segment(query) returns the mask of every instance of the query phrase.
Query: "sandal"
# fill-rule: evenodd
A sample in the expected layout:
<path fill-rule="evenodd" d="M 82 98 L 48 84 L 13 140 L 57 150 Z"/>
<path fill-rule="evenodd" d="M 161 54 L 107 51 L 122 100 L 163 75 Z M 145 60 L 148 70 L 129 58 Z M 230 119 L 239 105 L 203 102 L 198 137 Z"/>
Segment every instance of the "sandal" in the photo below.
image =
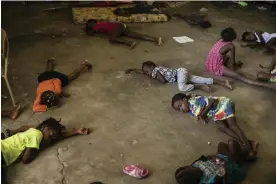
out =
<path fill-rule="evenodd" d="M 145 168 L 137 164 L 135 165 L 128 165 L 124 166 L 123 171 L 126 174 L 135 178 L 139 179 L 146 178 L 144 177 L 148 176 L 149 172 L 148 169 Z"/>

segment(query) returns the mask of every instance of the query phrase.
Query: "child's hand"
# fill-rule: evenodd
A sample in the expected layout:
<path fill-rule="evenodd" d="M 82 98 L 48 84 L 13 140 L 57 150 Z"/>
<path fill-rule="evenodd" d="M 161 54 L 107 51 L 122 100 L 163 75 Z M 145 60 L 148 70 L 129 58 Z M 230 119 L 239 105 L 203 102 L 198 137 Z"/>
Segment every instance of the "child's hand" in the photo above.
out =
<path fill-rule="evenodd" d="M 157 74 L 157 80 L 161 82 L 162 83 L 166 83 L 166 79 L 165 78 L 160 72 L 161 71 L 157 71 L 156 76 Z M 151 77 L 150 75 L 149 77 Z"/>
<path fill-rule="evenodd" d="M 91 131 L 87 128 L 81 128 L 77 130 L 77 133 L 81 135 L 88 135 L 90 132 Z"/>
<path fill-rule="evenodd" d="M 215 101 L 213 105 L 213 107 L 215 107 L 216 108 L 219 102 L 218 98 L 217 100 L 216 98 Z"/>

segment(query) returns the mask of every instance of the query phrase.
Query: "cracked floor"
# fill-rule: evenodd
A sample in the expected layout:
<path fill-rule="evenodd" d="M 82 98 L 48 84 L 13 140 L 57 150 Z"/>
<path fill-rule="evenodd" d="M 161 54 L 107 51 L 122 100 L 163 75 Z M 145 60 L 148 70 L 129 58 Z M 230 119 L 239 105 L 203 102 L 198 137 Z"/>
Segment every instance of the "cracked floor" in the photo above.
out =
<path fill-rule="evenodd" d="M 11 81 L 17 100 L 22 102 L 26 107 L 21 116 L 15 121 L 2 118 L 2 130 L 9 128 L 16 128 L 25 124 L 36 125 L 45 118 L 50 117 L 62 118 L 62 123 L 69 128 L 86 126 L 94 131 L 88 136 L 74 137 L 59 143 L 40 153 L 37 159 L 29 165 L 18 163 L 8 168 L 8 179 L 10 184 L 61 184 L 87 184 L 93 181 L 100 181 L 111 184 L 134 184 L 138 183 L 153 184 L 175 184 L 174 173 L 177 167 L 189 164 L 200 155 L 214 153 L 217 143 L 222 140 L 226 141 L 227 137 L 218 132 L 214 125 L 198 125 L 193 117 L 177 113 L 169 106 L 172 95 L 178 92 L 175 85 L 162 85 L 143 76 L 131 75 L 125 75 L 123 70 L 133 67 L 139 67 L 142 61 L 153 60 L 158 64 L 173 67 L 184 66 L 196 74 L 204 73 L 204 61 L 211 46 L 219 37 L 220 30 L 229 26 L 233 27 L 240 33 L 245 30 L 261 29 L 270 32 L 275 31 L 275 20 L 264 13 L 236 8 L 222 9 L 206 4 L 210 19 L 214 26 L 210 29 L 205 31 L 195 28 L 191 28 L 181 20 L 175 19 L 165 23 L 147 24 L 134 24 L 129 26 L 143 33 L 164 36 L 164 47 L 160 48 L 151 43 L 141 42 L 132 52 L 123 46 L 112 45 L 103 37 L 88 38 L 82 31 L 82 26 L 72 24 L 69 10 L 63 9 L 59 11 L 44 11 L 45 8 L 56 6 L 48 3 L 31 3 L 29 7 L 24 7 L 18 3 L 2 4 L 2 27 L 7 30 L 11 43 L 10 64 L 10 71 Z M 231 92 L 223 88 L 215 87 L 213 95 L 222 95 L 232 98 L 236 104 L 238 122 L 249 137 L 260 141 L 259 161 L 249 167 L 245 184 L 270 184 L 276 182 L 275 118 L 275 93 L 235 82 L 235 89 Z M 83 74 L 65 90 L 71 94 L 71 98 L 64 100 L 63 106 L 44 113 L 32 114 L 31 107 L 35 94 L 37 73 L 41 72 L 45 69 L 46 59 L 56 57 L 56 70 L 67 73 L 87 60 L 93 64 L 94 68 L 92 72 Z M 237 39 L 237 58 L 245 62 L 242 71 L 254 76 L 258 70 L 258 63 L 268 64 L 271 58 L 260 51 L 255 51 L 240 48 Z M 151 176 L 141 182 L 122 174 L 122 165 L 136 162 L 149 168 Z M 180 45 L 173 40 L 171 36 L 185 36 L 195 39 L 194 43 Z M 34 34 L 43 31 L 50 35 L 67 33 L 60 37 L 39 36 Z M 11 107 L 10 101 L 2 98 L 2 108 Z M 183 7 L 183 12 L 194 5 L 200 6 L 204 3 L 191 3 Z M 2 82 L 2 94 L 7 95 L 6 89 Z M 212 144 L 208 145 L 209 140 Z"/>

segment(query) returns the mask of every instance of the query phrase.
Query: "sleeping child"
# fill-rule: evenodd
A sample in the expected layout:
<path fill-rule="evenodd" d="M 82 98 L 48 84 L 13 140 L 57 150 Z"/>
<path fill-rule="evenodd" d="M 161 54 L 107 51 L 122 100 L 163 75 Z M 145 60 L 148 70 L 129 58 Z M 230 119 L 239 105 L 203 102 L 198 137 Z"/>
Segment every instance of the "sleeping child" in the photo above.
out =
<path fill-rule="evenodd" d="M 11 130 L 7 131 L 7 136 L 2 139 L 1 142 L 1 183 L 6 184 L 5 172 L 5 168 L 9 166 L 17 161 L 21 161 L 25 164 L 29 163 L 35 159 L 40 151 L 57 142 L 66 138 L 78 135 L 85 135 L 89 134 L 89 129 L 86 128 L 74 129 L 71 131 L 66 131 L 64 126 L 61 125 L 59 121 L 53 118 L 49 118 L 44 121 L 35 128 L 28 126 L 24 126 L 20 128 L 15 130 Z"/>
<path fill-rule="evenodd" d="M 86 62 L 80 67 L 74 70 L 74 71 L 67 75 L 64 74 L 56 71 L 53 71 L 55 63 L 54 64 L 54 59 L 48 59 L 47 64 L 46 71 L 38 76 L 38 81 L 39 83 L 37 88 L 36 95 L 37 95 L 33 105 L 33 112 L 43 112 L 50 108 L 54 106 L 59 106 L 59 99 L 63 97 L 68 97 L 71 96 L 62 89 L 66 86 L 74 80 L 79 77 L 82 72 L 89 70 L 93 67 L 90 63 Z"/>
<path fill-rule="evenodd" d="M 229 140 L 228 143 L 220 142 L 217 147 L 216 155 L 210 155 L 206 156 L 202 155 L 201 157 L 196 160 L 190 165 L 178 168 L 175 173 L 175 177 L 178 184 L 233 184 L 240 183 L 245 177 L 245 169 L 244 165 L 247 163 L 246 156 L 249 150 L 247 149 L 243 149 L 237 141 L 233 140 Z M 255 144 L 254 145 L 254 150 L 258 150 Z"/>
<path fill-rule="evenodd" d="M 240 46 L 245 47 L 249 47 L 253 48 L 258 46 L 261 45 L 265 46 L 268 50 L 269 51 L 273 52 L 276 51 L 272 48 L 271 47 L 276 44 L 276 33 L 270 33 L 261 31 L 249 32 L 248 33 L 247 31 L 242 34 L 242 41 L 252 42 L 248 44 L 243 44 Z"/>
<path fill-rule="evenodd" d="M 104 22 L 100 22 L 96 20 L 91 19 L 87 21 L 86 25 L 85 30 L 88 36 L 94 36 L 96 32 L 97 33 L 102 33 L 108 35 L 109 37 L 110 42 L 123 44 L 127 45 L 131 49 L 135 48 L 137 44 L 136 42 L 124 39 L 123 36 L 142 40 L 150 41 L 155 43 L 159 46 L 162 46 L 162 38 L 160 37 L 155 37 L 142 34 L 136 32 L 132 30 L 125 24 L 117 22 L 116 23 Z"/>
<path fill-rule="evenodd" d="M 212 84 L 217 84 L 225 87 L 228 89 L 232 90 L 232 86 L 228 80 L 221 80 L 209 78 L 205 78 L 200 76 L 193 75 L 185 68 L 168 68 L 160 66 L 158 66 L 154 63 L 151 61 L 147 61 L 142 64 L 142 68 L 140 69 L 129 69 L 124 72 L 129 73 L 133 71 L 134 71 L 138 73 L 147 75 L 151 78 L 156 79 L 162 83 L 177 83 L 180 91 L 191 91 L 195 89 L 200 89 L 207 92 L 211 92 L 211 88 L 208 86 Z"/>
<path fill-rule="evenodd" d="M 242 144 L 248 148 L 252 148 L 250 142 L 238 125 L 237 125 L 235 117 L 235 111 L 234 104 L 231 99 L 224 97 L 215 97 L 199 96 L 195 94 L 190 95 L 186 95 L 181 93 L 179 93 L 173 96 L 171 104 L 174 109 L 182 112 L 191 114 L 197 117 L 198 120 L 202 121 L 206 124 L 211 120 L 215 121 L 220 127 L 219 130 L 228 135 L 232 138 L 238 141 Z M 257 153 L 253 150 L 251 150 L 248 156 L 250 159 L 255 157 Z"/>

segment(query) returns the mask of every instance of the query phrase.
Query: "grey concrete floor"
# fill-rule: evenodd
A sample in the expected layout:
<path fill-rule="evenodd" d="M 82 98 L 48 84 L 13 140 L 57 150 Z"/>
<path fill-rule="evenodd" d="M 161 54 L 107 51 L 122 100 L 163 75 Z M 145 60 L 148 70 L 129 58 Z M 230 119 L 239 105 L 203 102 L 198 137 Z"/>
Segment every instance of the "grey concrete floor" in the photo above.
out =
<path fill-rule="evenodd" d="M 11 39 L 10 68 L 10 78 L 17 100 L 22 102 L 26 108 L 20 117 L 15 122 L 8 119 L 2 119 L 2 131 L 8 128 L 16 128 L 24 124 L 34 125 L 48 117 L 62 118 L 62 123 L 69 128 L 78 127 L 90 127 L 93 131 L 90 135 L 71 138 L 55 145 L 44 151 L 29 166 L 18 163 L 8 168 L 8 175 L 9 183 L 24 184 L 56 184 L 61 183 L 74 184 L 78 183 L 85 184 L 96 180 L 111 184 L 134 184 L 138 183 L 157 184 L 175 184 L 174 173 L 177 167 L 189 164 L 201 155 L 213 154 L 219 141 L 225 141 L 229 138 L 219 132 L 214 125 L 206 125 L 198 124 L 193 116 L 184 115 L 173 110 L 170 105 L 171 97 L 178 92 L 176 85 L 170 84 L 162 85 L 143 76 L 133 75 L 125 75 L 124 70 L 131 67 L 140 67 L 142 61 L 151 60 L 161 65 L 172 67 L 186 67 L 193 73 L 208 76 L 204 71 L 204 62 L 210 48 L 220 36 L 220 30 L 231 25 L 239 34 L 246 30 L 259 29 L 270 32 L 275 31 L 275 19 L 264 13 L 236 8 L 228 9 L 220 9 L 211 5 L 207 4 L 209 17 L 214 26 L 208 30 L 203 31 L 197 28 L 190 28 L 183 20 L 174 19 L 166 23 L 144 24 L 133 24 L 128 26 L 143 33 L 164 37 L 164 46 L 160 48 L 152 43 L 141 41 L 139 45 L 132 51 L 121 45 L 111 45 L 105 37 L 88 37 L 84 34 L 81 26 L 72 24 L 69 10 L 47 12 L 42 9 L 52 5 L 44 4 L 32 4 L 28 7 L 17 4 L 2 6 L 2 27 L 6 29 Z M 232 92 L 215 85 L 213 95 L 218 96 L 226 96 L 232 98 L 236 104 L 237 119 L 239 124 L 249 138 L 260 141 L 259 157 L 258 161 L 249 167 L 245 184 L 269 184 L 276 183 L 275 108 L 276 96 L 274 92 L 246 85 L 236 81 Z M 43 72 L 47 59 L 56 57 L 56 70 L 67 74 L 86 60 L 94 65 L 93 71 L 82 75 L 65 90 L 71 94 L 70 99 L 65 99 L 62 107 L 53 109 L 45 113 L 33 114 L 31 108 L 37 84 L 37 73 Z M 241 42 L 237 39 L 237 59 L 245 62 L 242 71 L 254 76 L 258 71 L 258 63 L 268 64 L 272 57 L 265 55 L 260 51 L 239 48 Z M 123 164 L 141 163 L 150 169 L 151 176 L 141 181 L 122 174 Z M 184 35 L 193 38 L 195 42 L 181 45 L 175 42 L 171 37 Z M 43 32 L 49 35 L 67 33 L 60 37 L 35 36 L 34 32 Z M 2 107 L 7 109 L 12 106 L 8 100 L 2 99 Z M 2 80 L 2 94 L 8 95 Z M 191 10 L 190 4 L 185 6 L 182 10 Z M 200 94 L 209 95 L 200 91 L 195 91 Z M 212 144 L 208 145 L 209 140 Z"/>

